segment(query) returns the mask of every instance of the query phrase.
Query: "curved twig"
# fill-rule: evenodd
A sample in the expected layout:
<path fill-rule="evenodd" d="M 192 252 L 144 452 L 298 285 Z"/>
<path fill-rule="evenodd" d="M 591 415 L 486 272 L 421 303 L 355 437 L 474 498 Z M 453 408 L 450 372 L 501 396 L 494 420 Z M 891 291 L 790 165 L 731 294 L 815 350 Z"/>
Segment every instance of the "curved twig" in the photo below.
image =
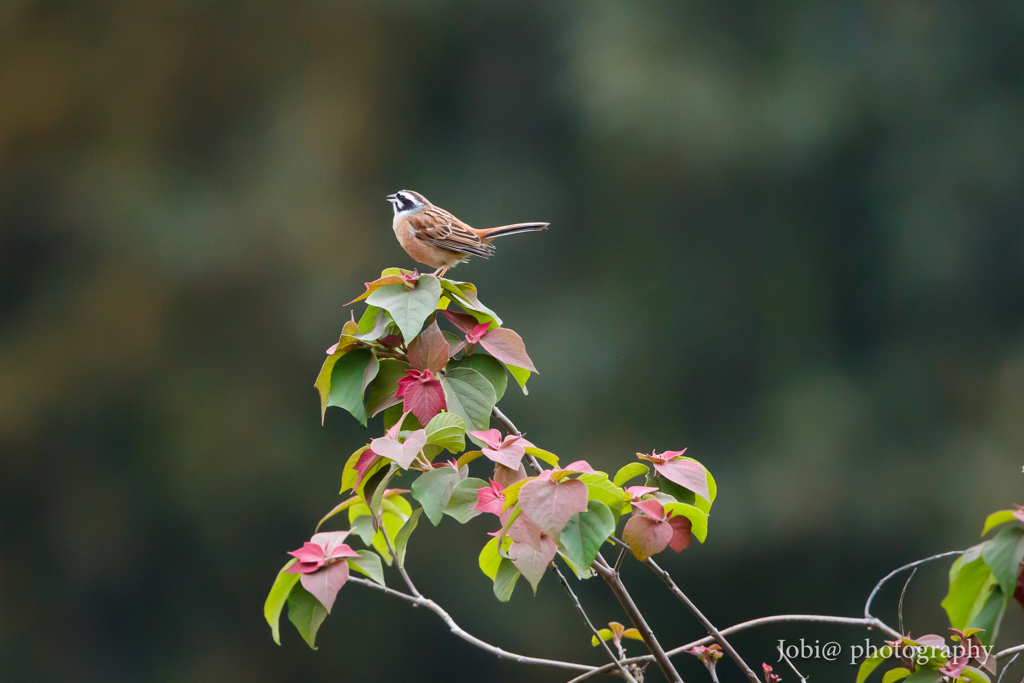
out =
<path fill-rule="evenodd" d="M 586 672 L 593 671 L 596 667 L 570 662 L 532 657 L 509 652 L 498 647 L 485 642 L 462 629 L 445 610 L 432 600 L 421 596 L 418 597 L 388 588 L 366 579 L 351 577 L 348 581 L 363 585 L 398 598 L 415 605 L 425 607 L 441 617 L 453 634 L 475 646 L 488 652 L 502 659 L 509 659 L 518 663 L 538 665 L 567 670 Z"/>
<path fill-rule="evenodd" d="M 1011 655 L 1015 655 L 1020 653 L 1024 653 L 1024 644 L 1008 648 L 1003 650 L 995 655 L 997 660 L 1002 659 Z"/>
<path fill-rule="evenodd" d="M 996 681 L 996 683 L 1001 683 L 1004 677 L 1009 669 L 1020 655 L 1019 651 L 1004 667 Z"/>
<path fill-rule="evenodd" d="M 941 553 L 909 563 L 892 571 L 879 581 L 869 595 L 864 607 L 864 616 L 867 620 L 873 618 L 870 612 L 870 606 L 875 596 L 887 581 L 902 571 L 913 568 L 931 561 L 955 555 L 960 555 L 964 553 L 964 550 L 958 550 Z"/>

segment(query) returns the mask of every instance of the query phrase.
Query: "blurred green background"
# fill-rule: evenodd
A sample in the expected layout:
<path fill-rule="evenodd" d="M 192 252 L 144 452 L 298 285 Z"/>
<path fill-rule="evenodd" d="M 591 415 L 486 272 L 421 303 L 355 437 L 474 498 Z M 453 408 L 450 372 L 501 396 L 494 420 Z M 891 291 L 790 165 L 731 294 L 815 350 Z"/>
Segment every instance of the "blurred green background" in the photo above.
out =
<path fill-rule="evenodd" d="M 283 680 L 560 681 L 566 676 L 495 660 L 450 636 L 436 617 L 356 586 L 345 588 L 312 653 L 286 623 L 281 647 L 274 646 L 260 610 L 276 571 L 336 497 L 343 460 L 373 434 L 336 409 L 321 428 L 313 380 L 363 284 L 386 266 L 414 266 L 393 239 L 387 193 L 414 188 L 476 227 L 546 219 L 552 230 L 501 241 L 496 257 L 457 268 L 524 339 L 539 370 L 527 398 L 510 389 L 502 406 L 536 444 L 613 470 L 641 451 L 687 448 L 720 483 L 709 540 L 663 562 L 718 625 L 781 611 L 857 614 L 874 581 L 906 560 L 976 543 L 984 514 L 1024 499 L 1024 7 L 1021 3 L 365 2 L 167 2 L 5 0 L 0 6 L 0 678 L 6 681 L 279 681 Z M 511 651 L 600 662 L 583 624 L 550 578 L 534 598 L 524 583 L 508 605 L 498 604 L 475 561 L 490 525 L 420 527 L 410 550 L 413 577 L 470 631 Z M 817 680 L 854 680 L 846 649 L 867 635 L 859 630 L 791 626 L 736 637 L 749 662 L 772 661 L 776 639 L 838 640 L 845 648 L 841 663 L 805 662 Z M 626 578 L 667 647 L 701 636 L 700 627 L 635 563 Z M 945 564 L 921 572 L 907 598 L 907 627 L 915 634 L 944 631 Z M 625 620 L 603 584 L 580 586 L 596 621 Z M 1020 608 L 1010 605 L 1001 646 L 1023 636 Z M 899 585 L 881 594 L 879 615 L 893 620 Z M 698 661 L 678 659 L 684 679 L 705 680 Z M 722 665 L 722 681 L 740 680 L 733 667 Z"/>

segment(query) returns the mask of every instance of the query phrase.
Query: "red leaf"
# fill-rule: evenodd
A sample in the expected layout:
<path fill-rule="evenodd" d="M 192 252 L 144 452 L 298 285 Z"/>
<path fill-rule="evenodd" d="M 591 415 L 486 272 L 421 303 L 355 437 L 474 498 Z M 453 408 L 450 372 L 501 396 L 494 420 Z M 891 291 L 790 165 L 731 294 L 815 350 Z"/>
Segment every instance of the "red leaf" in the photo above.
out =
<path fill-rule="evenodd" d="M 678 553 L 690 545 L 692 522 L 687 518 L 678 514 L 667 521 L 674 531 L 670 543 L 672 550 Z"/>
<path fill-rule="evenodd" d="M 346 561 L 340 560 L 313 573 L 302 575 L 300 582 L 307 591 L 317 598 L 329 613 L 335 601 L 337 593 L 349 578 L 349 567 Z"/>
<path fill-rule="evenodd" d="M 573 515 L 587 509 L 588 490 L 585 484 L 577 480 L 567 480 L 557 483 L 548 479 L 535 479 L 524 484 L 520 490 L 518 502 L 524 514 L 551 536 L 556 538 Z"/>
<path fill-rule="evenodd" d="M 503 493 L 503 486 L 499 483 L 492 479 L 489 486 L 478 489 L 478 499 L 473 508 L 481 512 L 488 513 L 500 516 L 504 505 L 505 497 Z"/>
<path fill-rule="evenodd" d="M 1024 610 L 1024 568 L 1023 566 L 1018 576 L 1018 582 L 1015 590 L 1013 594 L 1013 597 L 1021 606 Z"/>
<path fill-rule="evenodd" d="M 641 515 L 632 515 L 623 529 L 623 539 L 629 546 L 634 555 L 642 562 L 651 556 L 659 553 L 665 549 L 673 538 L 674 531 L 672 526 L 667 522 L 657 520 Z"/>
<path fill-rule="evenodd" d="M 480 343 L 487 352 L 495 358 L 505 364 L 523 368 L 535 373 L 538 372 L 526 352 L 525 346 L 520 336 L 512 330 L 502 328 L 498 328 L 489 331 L 481 338 Z"/>
<path fill-rule="evenodd" d="M 502 437 L 500 431 L 494 428 L 484 431 L 469 431 L 468 434 L 478 439 L 494 450 L 501 447 Z"/>
<path fill-rule="evenodd" d="M 442 410 L 446 408 L 446 404 L 443 388 L 439 380 L 434 377 L 430 370 L 419 371 L 415 370 L 407 370 L 408 376 L 399 380 L 399 388 L 395 395 L 402 397 L 404 401 L 404 411 L 413 413 L 421 425 L 425 425 Z"/>
<path fill-rule="evenodd" d="M 529 582 L 535 592 L 549 564 L 553 559 L 557 551 L 557 543 L 546 535 L 541 540 L 540 549 L 524 543 L 514 542 L 509 547 L 508 553 L 514 564 Z"/>
<path fill-rule="evenodd" d="M 418 370 L 429 370 L 435 373 L 444 368 L 449 357 L 449 344 L 442 334 L 436 322 L 434 322 L 420 333 L 408 346 L 408 358 L 411 365 Z"/>
<path fill-rule="evenodd" d="M 357 478 L 355 484 L 357 487 L 361 482 L 367 471 L 380 459 L 380 455 L 373 452 L 372 448 L 367 448 L 360 455 L 353 467 L 357 473 Z"/>
<path fill-rule="evenodd" d="M 707 476 L 704 467 L 695 461 L 678 457 L 663 463 L 654 463 L 655 470 L 667 479 L 687 489 L 692 491 L 706 500 L 710 500 L 710 495 L 707 483 Z"/>
<path fill-rule="evenodd" d="M 479 323 L 473 316 L 463 313 L 445 310 L 443 313 L 457 328 L 465 334 L 470 334 Z"/>

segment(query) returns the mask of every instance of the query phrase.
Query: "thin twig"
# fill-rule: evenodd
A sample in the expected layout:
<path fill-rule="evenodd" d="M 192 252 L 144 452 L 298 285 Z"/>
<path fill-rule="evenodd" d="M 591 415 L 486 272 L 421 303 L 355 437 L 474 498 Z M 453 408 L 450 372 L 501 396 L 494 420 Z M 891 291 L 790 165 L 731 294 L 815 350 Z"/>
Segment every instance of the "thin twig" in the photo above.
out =
<path fill-rule="evenodd" d="M 432 600 L 404 593 L 380 585 L 367 579 L 351 577 L 348 582 L 354 582 L 385 593 L 403 600 L 412 604 L 425 607 L 439 616 L 446 624 L 454 635 L 502 659 L 509 659 L 522 664 L 531 664 L 566 670 L 585 672 L 593 671 L 596 667 L 570 662 L 538 658 L 512 653 L 485 642 L 462 629 L 445 610 Z"/>
<path fill-rule="evenodd" d="M 885 583 L 894 576 L 902 571 L 916 567 L 925 563 L 951 556 L 964 554 L 965 550 L 958 550 L 938 554 L 907 564 L 892 571 L 879 581 L 869 595 L 864 607 L 864 617 L 868 619 L 873 618 L 870 612 L 870 606 L 875 596 Z"/>
<path fill-rule="evenodd" d="M 753 683 L 760 683 L 754 673 L 724 636 L 676 584 L 667 571 L 658 566 L 652 558 L 648 558 L 644 563 L 659 576 L 673 594 L 683 603 L 714 638 L 745 675 Z"/>
<path fill-rule="evenodd" d="M 596 639 L 602 644 L 611 661 L 615 664 L 622 676 L 627 682 L 636 683 L 634 678 L 620 662 L 621 657 L 616 657 L 588 616 L 564 575 L 556 564 L 553 561 L 550 566 L 569 597 Z"/>
<path fill-rule="evenodd" d="M 383 535 L 394 562 L 398 569 L 403 579 L 413 596 L 422 597 L 421 593 L 416 588 L 407 572 L 399 561 L 398 555 L 389 537 L 382 521 L 380 525 L 382 535 Z"/>
<path fill-rule="evenodd" d="M 917 568 L 915 567 L 906 581 L 901 593 L 898 605 L 898 627 L 901 634 L 906 634 L 906 629 L 904 628 L 903 613 L 903 608 L 905 596 L 912 580 L 916 574 Z"/>
<path fill-rule="evenodd" d="M 1005 649 L 995 655 L 997 660 L 1002 659 L 1011 655 L 1020 653 L 1024 652 L 1024 644 L 1019 645 Z"/>
<path fill-rule="evenodd" d="M 802 683 L 806 683 L 808 679 L 800 673 L 790 659 L 785 653 L 781 643 L 780 644 L 778 649 L 781 656 L 801 681 Z"/>
<path fill-rule="evenodd" d="M 1018 652 L 1004 667 L 996 681 L 996 683 L 1001 683 L 1009 668 L 1010 668 L 1020 655 Z"/>
<path fill-rule="evenodd" d="M 625 555 L 626 549 L 625 547 L 620 548 L 619 554 L 613 567 L 613 571 L 619 574 L 620 567 L 623 559 Z"/>

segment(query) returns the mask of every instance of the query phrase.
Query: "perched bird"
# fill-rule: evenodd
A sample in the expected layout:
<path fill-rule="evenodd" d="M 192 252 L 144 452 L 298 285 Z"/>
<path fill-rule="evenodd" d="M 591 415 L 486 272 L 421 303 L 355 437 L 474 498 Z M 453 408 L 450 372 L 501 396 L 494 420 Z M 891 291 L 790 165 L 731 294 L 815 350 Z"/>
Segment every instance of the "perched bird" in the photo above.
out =
<path fill-rule="evenodd" d="M 466 224 L 447 211 L 434 205 L 422 195 L 413 191 L 403 190 L 387 197 L 394 209 L 393 230 L 403 249 L 416 261 L 436 269 L 434 274 L 440 277 L 449 269 L 473 256 L 487 258 L 494 253 L 493 239 L 501 236 L 547 229 L 549 223 L 543 222 L 522 223 L 485 229 L 475 229 Z"/>

